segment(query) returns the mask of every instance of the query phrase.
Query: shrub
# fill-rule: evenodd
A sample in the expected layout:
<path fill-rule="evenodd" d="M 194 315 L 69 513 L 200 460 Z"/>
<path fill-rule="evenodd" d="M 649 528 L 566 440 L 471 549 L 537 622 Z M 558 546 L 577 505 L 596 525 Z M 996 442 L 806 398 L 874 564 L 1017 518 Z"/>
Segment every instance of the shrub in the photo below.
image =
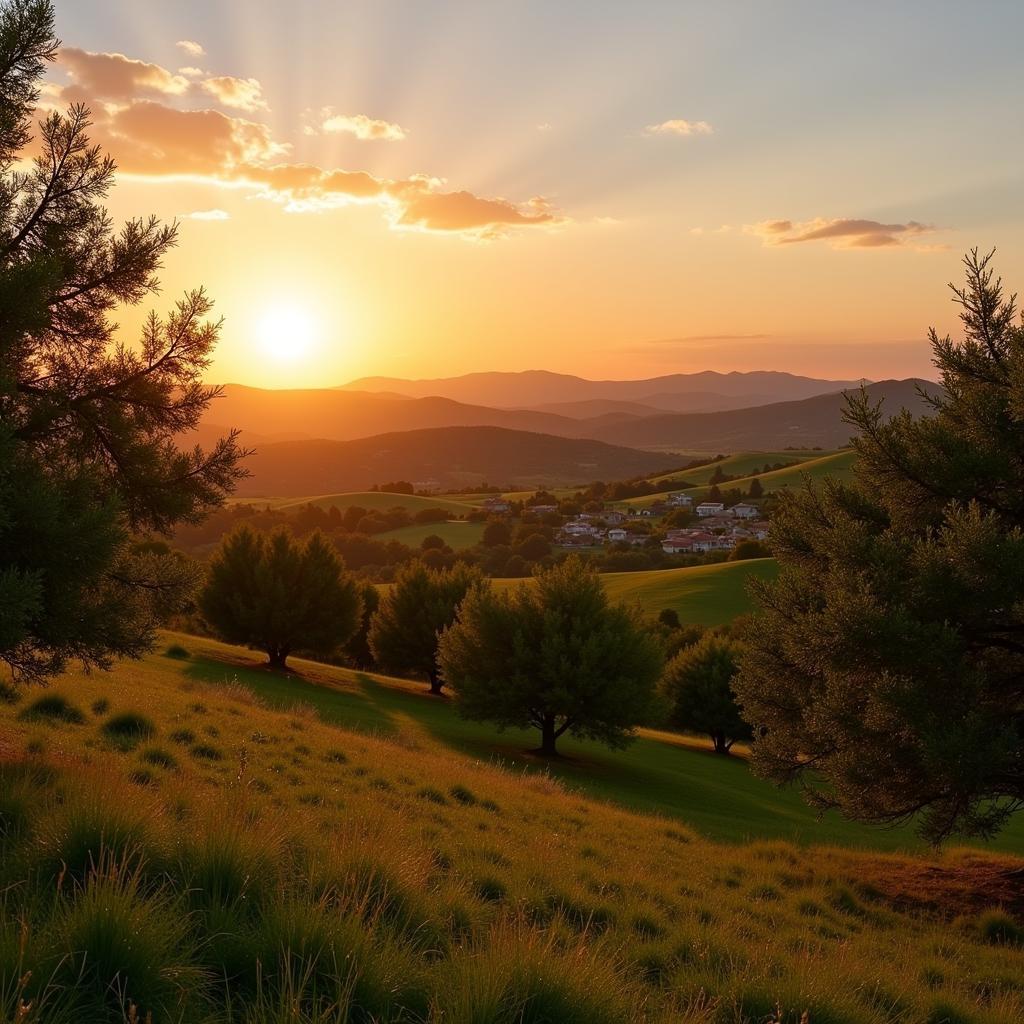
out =
<path fill-rule="evenodd" d="M 134 1005 L 137 1009 L 137 1019 L 180 1019 L 200 987 L 201 978 L 193 963 L 194 953 L 187 938 L 188 918 L 163 894 L 146 895 L 137 874 L 118 866 L 116 860 L 110 860 L 78 886 L 73 898 L 64 902 L 58 925 L 58 935 L 65 957 L 60 969 L 67 984 L 73 985 L 81 1002 L 81 1020 L 112 1019 Z"/>
<path fill-rule="evenodd" d="M 150 747 L 143 751 L 141 755 L 141 759 L 148 764 L 163 768 L 170 769 L 176 768 L 178 763 L 175 757 L 168 751 L 160 747 Z"/>
<path fill-rule="evenodd" d="M 92 713 L 98 717 L 99 717 L 107 713 L 110 707 L 109 699 L 101 698 L 94 701 L 91 706 Z"/>
<path fill-rule="evenodd" d="M 125 750 L 133 749 L 141 742 L 153 736 L 156 732 L 156 728 L 152 720 L 145 716 L 134 712 L 125 712 L 112 717 L 106 721 L 102 727 L 102 731 L 105 737 L 120 749 Z"/>
<path fill-rule="evenodd" d="M 24 721 L 33 722 L 45 721 L 72 724 L 82 724 L 85 720 L 85 716 L 81 710 L 62 695 L 54 693 L 41 696 L 30 704 L 20 713 L 19 718 Z"/>
<path fill-rule="evenodd" d="M 475 805 L 477 802 L 476 796 L 467 787 L 460 785 L 455 785 L 449 788 L 449 795 L 457 802 L 466 806 Z"/>
<path fill-rule="evenodd" d="M 190 748 L 190 754 L 197 759 L 204 760 L 218 761 L 223 760 L 223 754 L 218 748 L 208 744 L 197 743 Z"/>
<path fill-rule="evenodd" d="M 195 735 L 193 731 L 186 728 L 173 731 L 170 735 L 170 738 L 173 742 L 185 745 L 195 742 Z"/>
<path fill-rule="evenodd" d="M 172 659 L 181 660 L 187 660 L 190 656 L 189 651 L 183 646 L 179 644 L 172 644 L 164 652 L 165 656 Z"/>
<path fill-rule="evenodd" d="M 1008 914 L 1000 909 L 992 909 L 980 914 L 977 923 L 977 931 L 984 940 L 992 944 L 1009 945 L 1019 945 L 1024 944 L 1024 929 Z"/>

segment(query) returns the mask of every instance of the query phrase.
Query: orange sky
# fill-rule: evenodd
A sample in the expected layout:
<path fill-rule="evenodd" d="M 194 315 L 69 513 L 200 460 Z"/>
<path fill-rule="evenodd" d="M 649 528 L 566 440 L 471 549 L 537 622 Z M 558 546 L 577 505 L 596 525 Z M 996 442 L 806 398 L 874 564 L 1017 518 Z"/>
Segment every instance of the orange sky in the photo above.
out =
<path fill-rule="evenodd" d="M 110 209 L 117 218 L 152 212 L 181 222 L 181 242 L 162 274 L 165 302 L 199 283 L 209 288 L 227 322 L 211 378 L 263 386 L 332 385 L 363 375 L 445 376 L 473 370 L 544 368 L 593 377 L 644 377 L 681 370 L 773 368 L 819 376 L 879 378 L 929 373 L 926 327 L 956 328 L 946 288 L 966 247 L 999 245 L 999 268 L 1011 284 L 1024 276 L 1024 234 L 1019 190 L 1022 161 L 1016 40 L 1024 23 L 1019 7 L 993 4 L 980 19 L 912 3 L 899 11 L 822 11 L 821 5 L 793 3 L 771 16 L 761 4 L 653 4 L 607 12 L 584 3 L 522 4 L 513 23 L 488 5 L 331 4 L 324 0 L 207 4 L 192 0 L 143 15 L 126 0 L 57 6 L 65 50 L 50 79 L 46 103 L 90 102 L 98 136 L 123 169 Z M 866 60 L 881 37 L 899 61 Z"/>

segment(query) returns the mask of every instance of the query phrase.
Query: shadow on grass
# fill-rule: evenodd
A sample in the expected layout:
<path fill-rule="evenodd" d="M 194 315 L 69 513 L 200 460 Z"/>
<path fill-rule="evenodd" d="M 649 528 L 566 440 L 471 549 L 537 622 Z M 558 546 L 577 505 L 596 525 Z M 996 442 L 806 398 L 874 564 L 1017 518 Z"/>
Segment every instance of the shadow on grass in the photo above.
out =
<path fill-rule="evenodd" d="M 396 734 L 397 726 L 389 712 L 362 688 L 344 689 L 320 685 L 292 672 L 280 672 L 269 668 L 237 665 L 199 656 L 192 658 L 184 673 L 186 677 L 212 685 L 225 685 L 236 681 L 247 687 L 269 706 L 279 710 L 287 710 L 298 705 L 312 705 L 324 722 L 343 725 L 347 728 L 388 735 Z"/>

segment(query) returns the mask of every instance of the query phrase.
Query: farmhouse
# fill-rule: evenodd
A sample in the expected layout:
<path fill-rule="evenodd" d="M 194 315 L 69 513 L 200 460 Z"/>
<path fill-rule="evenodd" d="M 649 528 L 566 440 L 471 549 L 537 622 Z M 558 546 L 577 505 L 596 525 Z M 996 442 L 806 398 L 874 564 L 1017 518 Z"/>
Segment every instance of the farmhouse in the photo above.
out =
<path fill-rule="evenodd" d="M 608 530 L 607 535 L 608 542 L 623 542 L 627 540 L 629 536 L 628 532 L 625 530 L 619 527 Z"/>
<path fill-rule="evenodd" d="M 486 499 L 483 503 L 483 508 L 489 512 L 496 514 L 507 514 L 511 509 L 510 503 L 502 497 L 498 496 L 494 496 Z"/>
<path fill-rule="evenodd" d="M 693 503 L 693 498 L 689 495 L 681 493 L 669 495 L 667 502 L 668 506 L 672 508 L 684 508 L 688 509 L 692 507 Z"/>
<path fill-rule="evenodd" d="M 721 515 L 724 510 L 724 504 L 720 502 L 704 502 L 697 506 L 696 511 L 698 517 L 704 518 Z"/>
<path fill-rule="evenodd" d="M 755 519 L 759 514 L 758 508 L 752 505 L 745 503 L 739 503 L 729 508 L 729 512 L 734 518 L 749 519 Z"/>

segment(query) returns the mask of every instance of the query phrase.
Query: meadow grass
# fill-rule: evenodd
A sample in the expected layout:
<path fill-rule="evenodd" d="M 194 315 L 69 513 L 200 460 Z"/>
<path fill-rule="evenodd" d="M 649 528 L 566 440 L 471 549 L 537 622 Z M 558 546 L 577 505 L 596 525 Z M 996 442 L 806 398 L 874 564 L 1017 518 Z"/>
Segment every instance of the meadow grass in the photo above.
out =
<path fill-rule="evenodd" d="M 416 524 L 377 534 L 377 539 L 385 541 L 395 540 L 415 549 L 419 549 L 424 539 L 431 536 L 440 536 L 450 548 L 457 550 L 462 550 L 475 546 L 482 541 L 486 524 L 481 522 L 451 521 L 439 523 Z"/>
<path fill-rule="evenodd" d="M 664 608 L 676 609 L 682 621 L 711 626 L 727 624 L 738 616 L 753 610 L 754 606 L 747 588 L 751 578 L 773 579 L 777 573 L 777 564 L 774 559 L 753 559 L 674 569 L 601 574 L 601 581 L 611 599 L 624 603 L 637 605 L 646 616 L 655 618 Z M 492 582 L 498 589 L 505 589 L 531 583 L 531 579 L 499 579 Z"/>
<path fill-rule="evenodd" d="M 961 1021 L 993 1024 L 1024 1019 L 1020 860 L 977 851 L 886 853 L 884 834 L 828 819 L 819 826 L 787 796 L 752 778 L 742 760 L 725 761 L 653 732 L 621 755 L 569 743 L 565 763 L 552 772 L 519 750 L 531 740 L 459 721 L 449 702 L 424 695 L 422 686 L 299 661 L 291 677 L 265 671 L 251 653 L 203 639 L 168 634 L 192 652 L 188 662 L 158 654 L 103 674 L 68 674 L 59 685 L 83 704 L 106 698 L 113 718 L 144 706 L 156 737 L 129 751 L 107 742 L 103 720 L 46 723 L 47 749 L 27 754 L 37 727 L 7 707 L 0 714 L 0 1021 L 172 1021 L 192 1024 L 354 1022 L 682 1022 L 686 1024 L 934 1024 Z M 789 808 L 806 828 L 801 845 L 776 839 Z M 189 756 L 195 745 L 216 746 L 220 760 Z M 659 813 L 636 813 L 646 799 L 662 805 Z"/>

